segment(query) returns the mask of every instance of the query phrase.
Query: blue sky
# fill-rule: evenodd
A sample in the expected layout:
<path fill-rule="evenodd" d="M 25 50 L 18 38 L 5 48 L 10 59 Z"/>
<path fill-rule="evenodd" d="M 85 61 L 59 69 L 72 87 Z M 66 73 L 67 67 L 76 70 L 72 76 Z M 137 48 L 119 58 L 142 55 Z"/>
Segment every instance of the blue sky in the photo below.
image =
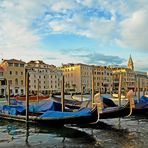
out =
<path fill-rule="evenodd" d="M 0 58 L 8 59 L 13 58 L 21 59 L 27 62 L 31 60 L 43 60 L 45 63 L 52 64 L 59 66 L 63 63 L 81 63 L 101 65 L 110 65 L 114 64 L 119 65 L 126 65 L 130 54 L 132 56 L 135 66 L 135 70 L 148 71 L 148 66 L 147 62 L 148 58 L 148 31 L 147 27 L 148 21 L 148 1 L 146 0 L 94 0 L 45 0 L 47 1 L 39 0 L 0 0 Z"/>

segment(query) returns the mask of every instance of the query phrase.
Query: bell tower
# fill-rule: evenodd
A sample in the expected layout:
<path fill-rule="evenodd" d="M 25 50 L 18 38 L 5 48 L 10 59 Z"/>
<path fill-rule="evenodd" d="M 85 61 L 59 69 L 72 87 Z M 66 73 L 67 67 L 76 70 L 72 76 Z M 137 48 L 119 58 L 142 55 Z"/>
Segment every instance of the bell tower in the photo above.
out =
<path fill-rule="evenodd" d="M 133 72 L 134 68 L 134 64 L 131 56 L 131 54 L 128 60 L 128 68 L 132 70 Z"/>

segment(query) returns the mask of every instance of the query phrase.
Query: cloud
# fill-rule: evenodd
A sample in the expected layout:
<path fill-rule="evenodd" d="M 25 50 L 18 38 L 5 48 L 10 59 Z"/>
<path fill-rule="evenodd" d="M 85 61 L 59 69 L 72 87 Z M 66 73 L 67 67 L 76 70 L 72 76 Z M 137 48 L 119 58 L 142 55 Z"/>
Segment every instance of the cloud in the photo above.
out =
<path fill-rule="evenodd" d="M 26 3 L 25 4 L 23 0 L 21 4 L 17 1 L 2 1 L 1 0 L 0 5 L 2 11 L 0 13 L 0 37 L 1 35 L 0 42 L 0 49 L 3 54 L 6 55 L 12 51 L 17 52 L 15 51 L 21 50 L 19 51 L 25 50 L 29 51 L 31 48 L 32 50 L 38 47 L 38 43 L 40 39 L 40 37 L 34 33 L 33 29 L 29 27 L 34 14 L 29 13 L 30 10 L 33 9 L 33 3 L 30 2 Z"/>
<path fill-rule="evenodd" d="M 125 60 L 118 56 L 114 56 L 99 54 L 97 51 L 95 54 L 90 52 L 90 49 L 82 50 L 80 44 L 75 47 L 80 47 L 81 52 L 78 51 L 73 53 L 65 54 L 56 52 L 54 48 L 53 52 L 45 51 L 45 48 L 50 48 L 45 45 L 43 48 L 44 39 L 50 37 L 47 35 L 60 34 L 71 34 L 77 36 L 77 37 L 82 36 L 86 37 L 90 42 L 93 40 L 106 49 L 110 49 L 109 45 L 112 44 L 116 49 L 122 47 L 124 51 L 128 48 L 136 50 L 139 52 L 142 51 L 146 52 L 148 48 L 148 44 L 146 40 L 148 37 L 148 32 L 147 28 L 148 20 L 148 4 L 147 0 L 141 0 L 143 1 L 135 0 L 126 1 L 120 0 L 116 1 L 112 0 L 107 1 L 97 0 L 70 0 L 72 1 L 64 0 L 48 0 L 44 1 L 40 0 L 27 0 L 21 1 L 15 0 L 13 1 L 7 0 L 0 2 L 0 53 L 7 57 L 19 57 L 21 58 L 26 57 L 26 59 L 33 58 L 31 57 L 45 59 L 52 63 L 55 59 L 55 63 L 61 62 L 65 62 L 69 60 L 71 61 L 70 55 L 74 55 L 73 56 L 72 62 L 78 61 L 83 62 L 83 60 L 88 63 L 97 63 L 109 64 L 107 63 L 120 64 Z M 61 49 L 65 49 L 64 45 L 61 45 Z M 89 44 L 86 43 L 86 49 Z M 48 58 L 48 54 L 51 58 Z M 142 64 L 144 63 L 140 62 Z"/>
<path fill-rule="evenodd" d="M 147 40 L 148 36 L 148 31 L 147 27 L 148 21 L 148 11 L 144 10 L 141 10 L 134 12 L 131 17 L 124 20 L 120 23 L 121 38 L 118 40 L 117 41 L 119 44 L 124 46 L 130 47 L 136 49 L 144 50 L 148 50 L 148 44 Z"/>
<path fill-rule="evenodd" d="M 67 50 L 65 49 L 61 51 L 61 54 L 64 55 L 68 55 L 69 57 L 73 57 L 74 59 L 77 58 L 78 60 L 84 62 L 82 63 L 92 64 L 107 65 L 111 65 L 115 64 L 116 65 L 120 65 L 124 63 L 125 63 L 126 60 L 125 59 L 118 56 L 108 55 L 102 54 L 98 52 L 93 51 L 91 52 L 86 48 L 76 48 L 78 49 L 73 49 Z"/>
<path fill-rule="evenodd" d="M 111 64 L 115 65 L 113 64 L 118 65 L 116 64 L 120 65 L 124 63 L 123 62 L 126 60 L 118 56 L 106 55 L 98 53 L 89 53 L 91 54 L 82 55 L 79 57 L 83 58 L 84 61 L 89 64 L 93 64 L 108 65 L 113 65 Z"/>
<path fill-rule="evenodd" d="M 137 72 L 137 70 L 142 71 L 148 72 L 148 68 L 147 64 L 146 60 L 147 62 L 147 56 L 145 57 L 140 58 L 142 59 L 138 59 L 134 61 L 134 67 L 136 68 L 134 68 Z"/>
<path fill-rule="evenodd" d="M 76 5 L 75 1 L 70 1 L 64 0 L 62 1 L 58 1 L 53 3 L 51 7 L 52 10 L 55 11 L 62 11 L 67 9 L 71 9 L 75 8 L 77 4 Z"/>

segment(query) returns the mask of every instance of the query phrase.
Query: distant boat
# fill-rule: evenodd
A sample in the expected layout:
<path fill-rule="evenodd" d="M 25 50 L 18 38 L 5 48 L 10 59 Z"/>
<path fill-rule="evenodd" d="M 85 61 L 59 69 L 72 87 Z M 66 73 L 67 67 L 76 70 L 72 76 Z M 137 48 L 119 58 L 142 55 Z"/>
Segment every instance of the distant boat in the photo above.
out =
<path fill-rule="evenodd" d="M 81 106 L 83 102 L 81 101 L 70 99 L 64 99 L 64 105 L 69 108 L 72 109 L 79 109 Z M 51 95 L 49 99 L 59 103 L 61 103 L 61 97 L 58 97 L 54 95 Z M 87 102 L 87 101 L 86 100 L 86 102 Z"/>
<path fill-rule="evenodd" d="M 114 93 L 112 95 L 113 98 L 117 98 L 118 100 L 118 97 L 119 99 L 118 94 Z M 121 95 L 121 99 L 125 99 L 126 97 L 123 95 Z"/>
<path fill-rule="evenodd" d="M 40 96 L 34 95 L 30 95 L 29 97 L 29 101 L 38 101 L 42 100 L 49 99 L 49 96 L 39 95 Z M 13 97 L 16 98 L 14 99 L 21 101 L 25 101 L 26 100 L 26 96 L 24 95 L 20 96 Z"/>

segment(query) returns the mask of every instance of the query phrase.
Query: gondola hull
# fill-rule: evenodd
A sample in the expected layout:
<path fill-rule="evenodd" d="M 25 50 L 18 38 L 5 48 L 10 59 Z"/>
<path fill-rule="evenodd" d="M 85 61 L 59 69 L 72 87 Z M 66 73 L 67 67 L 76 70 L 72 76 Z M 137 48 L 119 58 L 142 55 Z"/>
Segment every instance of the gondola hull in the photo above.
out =
<path fill-rule="evenodd" d="M 128 116 L 130 113 L 130 107 L 129 109 L 128 105 L 124 106 L 118 107 L 111 107 L 108 111 L 108 109 L 102 111 L 104 112 L 100 113 L 100 119 L 114 118 L 118 118 Z"/>
<path fill-rule="evenodd" d="M 132 112 L 132 115 L 148 115 L 148 103 L 142 102 L 144 103 L 139 103 L 135 104 L 135 107 Z"/>

